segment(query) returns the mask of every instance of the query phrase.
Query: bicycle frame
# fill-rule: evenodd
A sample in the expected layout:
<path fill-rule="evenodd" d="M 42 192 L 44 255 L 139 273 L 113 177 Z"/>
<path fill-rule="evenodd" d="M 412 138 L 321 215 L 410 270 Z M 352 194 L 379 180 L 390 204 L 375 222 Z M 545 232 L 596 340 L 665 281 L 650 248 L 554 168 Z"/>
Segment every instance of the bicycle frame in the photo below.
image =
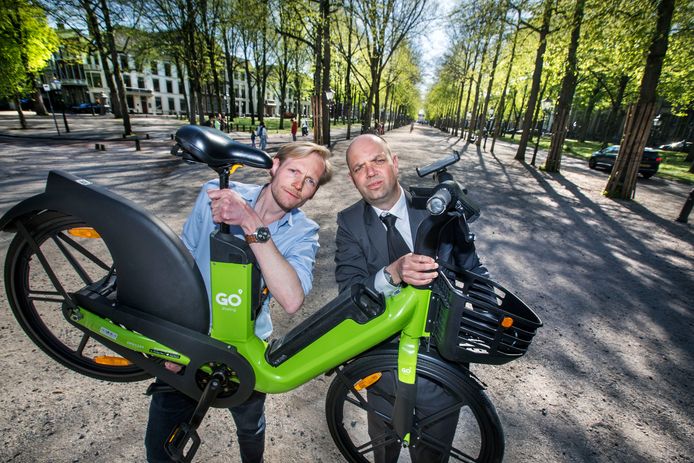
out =
<path fill-rule="evenodd" d="M 431 291 L 406 287 L 398 294 L 388 299 L 383 313 L 364 324 L 347 319 L 277 366 L 270 365 L 266 357 L 269 345 L 254 335 L 250 312 L 240 310 L 228 316 L 218 318 L 213 315 L 213 329 L 218 333 L 216 339 L 237 349 L 238 353 L 251 363 L 256 378 L 255 390 L 272 394 L 290 391 L 382 342 L 397 333 L 402 333 L 400 345 L 400 356 L 402 360 L 402 371 L 414 375 L 419 339 L 431 335 L 425 330 Z M 91 312 L 87 308 L 78 307 L 80 317 L 74 317 L 73 322 L 100 337 L 107 336 L 115 343 L 132 351 L 146 354 L 187 366 L 191 358 L 146 336 L 133 332 Z M 238 333 L 231 333 L 238 327 L 238 332 L 245 333 L 245 339 L 239 339 Z M 302 329 L 301 323 L 294 329 Z"/>

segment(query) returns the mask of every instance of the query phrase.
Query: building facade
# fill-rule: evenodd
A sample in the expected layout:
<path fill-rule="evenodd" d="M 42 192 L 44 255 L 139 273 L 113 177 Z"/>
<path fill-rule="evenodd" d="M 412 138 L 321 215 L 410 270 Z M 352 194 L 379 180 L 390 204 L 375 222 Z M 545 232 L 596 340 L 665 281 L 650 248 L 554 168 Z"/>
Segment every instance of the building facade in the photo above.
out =
<path fill-rule="evenodd" d="M 170 60 L 163 56 L 137 67 L 135 56 L 120 53 L 118 57 L 125 89 L 128 112 L 138 114 L 179 115 L 188 113 L 185 95 L 189 95 L 187 80 L 183 72 Z M 84 103 L 98 104 L 110 108 L 110 94 L 100 56 L 95 54 L 85 54 L 80 57 L 63 58 L 63 49 L 54 54 L 43 74 L 43 83 L 50 86 L 52 92 L 57 91 L 56 106 L 60 109 L 68 110 Z M 246 116 L 251 114 L 250 99 L 250 92 L 253 91 L 254 106 L 257 106 L 255 88 L 246 81 L 245 72 L 237 71 L 233 77 L 233 92 L 237 115 Z M 264 116 L 280 116 L 279 92 L 269 81 L 264 100 Z M 310 103 L 304 100 L 298 109 L 290 90 L 285 103 L 287 111 L 295 114 L 310 115 Z M 222 112 L 231 113 L 231 94 L 227 83 Z M 219 112 L 219 108 L 211 108 L 211 99 L 203 94 L 203 107 L 206 113 Z M 71 32 L 64 29 L 58 29 L 61 38 L 70 38 Z M 224 82 L 231 82 L 228 78 Z"/>

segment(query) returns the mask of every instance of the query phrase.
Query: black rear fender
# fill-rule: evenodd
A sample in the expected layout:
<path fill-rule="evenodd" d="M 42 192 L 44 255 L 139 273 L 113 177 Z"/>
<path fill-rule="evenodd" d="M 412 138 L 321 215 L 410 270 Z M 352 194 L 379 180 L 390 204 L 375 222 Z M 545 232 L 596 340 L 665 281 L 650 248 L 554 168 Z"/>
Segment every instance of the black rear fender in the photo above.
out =
<path fill-rule="evenodd" d="M 140 206 L 104 188 L 68 173 L 59 171 L 51 171 L 48 176 L 45 192 L 22 201 L 7 212 L 0 220 L 0 230 L 15 233 L 17 221 L 28 223 L 46 211 L 55 211 L 78 218 L 94 228 L 102 237 L 112 256 L 117 278 L 117 298 L 120 303 L 202 333 L 207 333 L 209 328 L 209 305 L 207 293 L 202 277 L 193 258 L 176 234 L 163 222 Z"/>

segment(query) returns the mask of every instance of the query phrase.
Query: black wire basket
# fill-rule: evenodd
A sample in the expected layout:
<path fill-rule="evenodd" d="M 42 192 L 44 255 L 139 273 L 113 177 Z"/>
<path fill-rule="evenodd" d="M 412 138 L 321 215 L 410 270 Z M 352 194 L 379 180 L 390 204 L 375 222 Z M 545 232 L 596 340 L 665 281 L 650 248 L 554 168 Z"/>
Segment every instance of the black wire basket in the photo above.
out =
<path fill-rule="evenodd" d="M 542 326 L 541 320 L 524 302 L 500 285 L 491 280 L 462 269 L 456 269 L 455 280 L 447 278 L 444 272 L 438 279 L 434 293 L 439 300 L 439 311 L 433 334 L 437 348 L 443 357 L 451 361 L 500 365 L 523 356 L 527 351 L 538 328 Z"/>

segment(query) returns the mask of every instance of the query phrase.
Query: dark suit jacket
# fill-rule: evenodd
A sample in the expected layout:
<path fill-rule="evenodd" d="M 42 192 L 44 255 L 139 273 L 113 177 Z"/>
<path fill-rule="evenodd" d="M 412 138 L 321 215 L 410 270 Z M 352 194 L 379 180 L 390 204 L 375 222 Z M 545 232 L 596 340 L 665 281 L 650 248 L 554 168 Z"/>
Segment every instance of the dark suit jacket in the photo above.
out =
<path fill-rule="evenodd" d="M 338 213 L 337 221 L 336 248 L 335 261 L 336 265 L 335 276 L 340 292 L 356 283 L 361 283 L 374 290 L 374 279 L 378 271 L 389 264 L 386 234 L 386 230 L 373 208 L 364 201 L 361 200 L 346 209 Z M 474 244 L 470 243 L 464 246 L 463 252 L 455 259 L 456 264 L 480 274 L 486 274 L 486 270 L 481 265 L 475 251 Z M 412 235 L 414 240 L 419 225 L 428 215 L 427 210 L 413 208 L 411 195 L 405 191 Z"/>

